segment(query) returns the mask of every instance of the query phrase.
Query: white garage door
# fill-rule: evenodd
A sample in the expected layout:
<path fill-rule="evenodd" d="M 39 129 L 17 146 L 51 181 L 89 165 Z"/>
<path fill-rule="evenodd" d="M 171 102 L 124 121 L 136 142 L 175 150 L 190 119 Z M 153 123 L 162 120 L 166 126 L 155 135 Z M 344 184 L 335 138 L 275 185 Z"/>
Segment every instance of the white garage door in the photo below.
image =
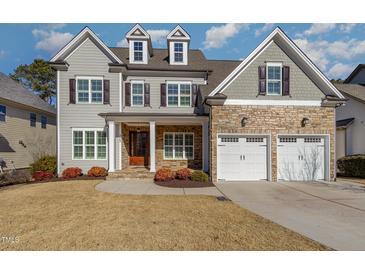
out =
<path fill-rule="evenodd" d="M 218 146 L 217 169 L 218 180 L 260 180 L 267 180 L 267 137 L 261 137 L 229 136 L 219 135 L 218 140 Z"/>
<path fill-rule="evenodd" d="M 277 149 L 278 157 L 278 179 L 281 180 L 305 181 L 318 180 L 324 180 L 325 168 L 325 138 L 318 136 L 299 137 L 295 136 L 280 136 L 278 139 L 278 145 Z"/>

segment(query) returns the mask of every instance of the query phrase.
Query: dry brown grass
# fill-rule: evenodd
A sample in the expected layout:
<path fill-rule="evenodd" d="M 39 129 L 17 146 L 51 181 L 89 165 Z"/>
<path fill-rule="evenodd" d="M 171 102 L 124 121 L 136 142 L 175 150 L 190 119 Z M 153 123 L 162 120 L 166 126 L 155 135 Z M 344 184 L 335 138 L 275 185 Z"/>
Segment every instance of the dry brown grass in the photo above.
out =
<path fill-rule="evenodd" d="M 214 197 L 192 196 L 139 196 L 112 194 L 99 192 L 95 190 L 96 181 L 71 181 L 67 182 L 54 182 L 30 185 L 0 190 L 0 237 L 19 236 L 19 243 L 8 243 L 0 242 L 0 250 L 325 250 L 325 247 L 296 233 L 271 222 L 240 207 L 230 202 L 219 202 Z"/>

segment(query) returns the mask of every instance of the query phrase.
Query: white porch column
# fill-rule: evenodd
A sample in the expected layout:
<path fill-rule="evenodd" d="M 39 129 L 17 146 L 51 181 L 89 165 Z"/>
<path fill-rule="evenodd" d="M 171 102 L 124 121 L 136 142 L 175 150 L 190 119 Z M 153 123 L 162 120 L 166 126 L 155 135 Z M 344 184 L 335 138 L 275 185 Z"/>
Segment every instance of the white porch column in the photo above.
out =
<path fill-rule="evenodd" d="M 156 164 L 155 153 L 156 135 L 156 128 L 155 121 L 150 121 L 149 123 L 150 129 L 150 133 L 149 131 L 150 137 L 150 172 L 155 172 L 156 170 Z"/>
<path fill-rule="evenodd" d="M 108 153 L 109 163 L 109 172 L 114 172 L 115 170 L 115 122 L 113 121 L 108 121 L 108 139 L 109 149 Z"/>
<path fill-rule="evenodd" d="M 209 122 L 207 121 L 205 122 L 203 122 L 202 127 L 202 151 L 203 167 L 203 171 L 208 172 L 209 168 Z"/>

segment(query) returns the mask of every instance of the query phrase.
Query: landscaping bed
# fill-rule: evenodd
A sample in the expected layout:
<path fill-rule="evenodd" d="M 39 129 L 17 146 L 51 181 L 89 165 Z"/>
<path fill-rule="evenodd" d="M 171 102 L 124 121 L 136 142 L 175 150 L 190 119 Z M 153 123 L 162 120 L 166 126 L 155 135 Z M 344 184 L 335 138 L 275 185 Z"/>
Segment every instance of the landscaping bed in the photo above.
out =
<path fill-rule="evenodd" d="M 190 188 L 211 187 L 215 185 L 209 181 L 208 175 L 204 172 L 200 170 L 192 170 L 188 168 L 183 168 L 176 171 L 172 171 L 171 169 L 167 168 L 159 168 L 156 173 L 154 179 L 155 184 L 166 187 L 177 188 Z"/>
<path fill-rule="evenodd" d="M 187 180 L 181 180 L 173 179 L 175 180 L 163 181 L 154 181 L 157 185 L 166 187 L 177 188 L 195 188 L 208 187 L 212 187 L 215 185 L 211 182 L 203 182 Z"/>

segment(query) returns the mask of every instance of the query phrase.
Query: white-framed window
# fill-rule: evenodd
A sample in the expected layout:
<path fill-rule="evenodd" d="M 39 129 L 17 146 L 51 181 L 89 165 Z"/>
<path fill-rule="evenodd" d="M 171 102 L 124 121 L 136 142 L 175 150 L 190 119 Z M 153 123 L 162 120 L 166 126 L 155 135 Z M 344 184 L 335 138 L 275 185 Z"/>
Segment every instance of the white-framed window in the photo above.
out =
<path fill-rule="evenodd" d="M 266 74 L 267 80 L 266 78 L 267 86 L 267 95 L 281 95 L 282 93 L 282 63 L 267 63 L 266 68 Z"/>
<path fill-rule="evenodd" d="M 47 125 L 47 117 L 43 115 L 41 117 L 41 128 L 46 129 Z"/>
<path fill-rule="evenodd" d="M 142 81 L 131 81 L 131 106 L 144 106 L 144 82 Z"/>
<path fill-rule="evenodd" d="M 107 159 L 107 153 L 106 132 L 102 129 L 72 129 L 72 160 L 103 160 Z"/>
<path fill-rule="evenodd" d="M 167 85 L 167 106 L 182 107 L 190 107 L 191 105 L 192 86 L 191 82 L 168 82 Z"/>
<path fill-rule="evenodd" d="M 179 63 L 185 62 L 184 61 L 184 56 L 183 47 L 183 43 L 179 42 L 175 42 L 174 45 L 174 62 Z"/>
<path fill-rule="evenodd" d="M 143 42 L 141 41 L 134 41 L 133 43 L 133 47 L 134 55 L 133 53 L 134 58 L 133 62 L 143 62 Z"/>
<path fill-rule="evenodd" d="M 101 77 L 85 77 L 81 76 L 83 77 L 76 77 L 76 85 L 77 103 L 83 103 L 102 104 L 103 102 L 103 78 Z"/>
<path fill-rule="evenodd" d="M 0 105 L 0 122 L 5 122 L 6 120 L 6 106 L 2 105 Z"/>
<path fill-rule="evenodd" d="M 186 159 L 190 160 L 194 159 L 194 133 L 174 132 L 164 132 L 164 159 L 169 160 L 186 160 Z"/>

